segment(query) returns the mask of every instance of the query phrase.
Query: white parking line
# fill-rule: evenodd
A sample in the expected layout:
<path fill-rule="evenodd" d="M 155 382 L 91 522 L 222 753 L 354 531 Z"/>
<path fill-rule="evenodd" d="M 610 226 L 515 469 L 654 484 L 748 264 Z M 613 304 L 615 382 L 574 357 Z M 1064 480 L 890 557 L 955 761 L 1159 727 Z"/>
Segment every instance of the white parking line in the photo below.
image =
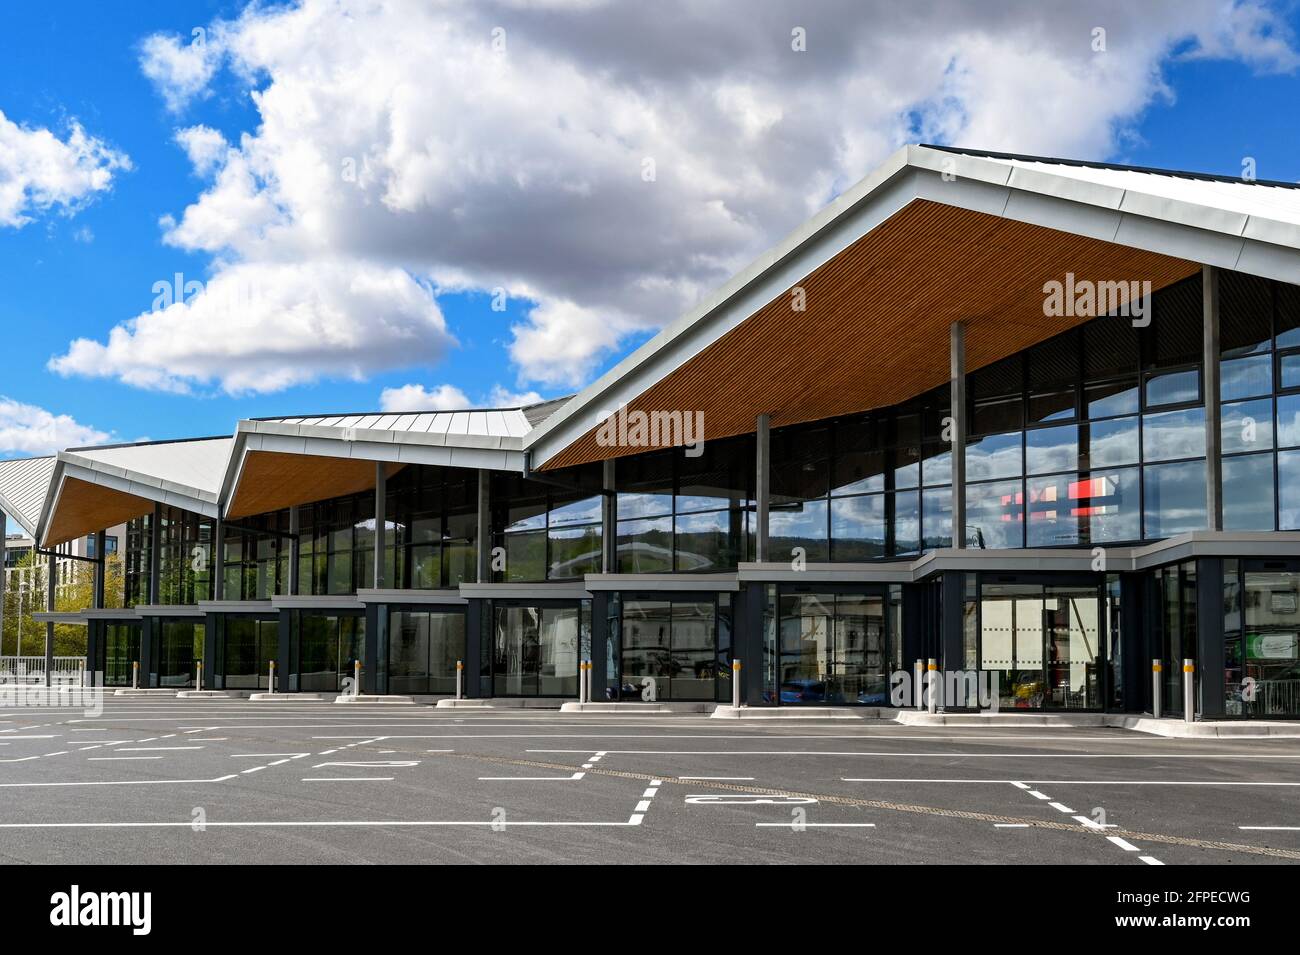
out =
<path fill-rule="evenodd" d="M 704 776 L 684 775 L 675 777 L 680 780 L 707 781 L 753 781 L 756 777 L 742 776 Z"/>
<path fill-rule="evenodd" d="M 577 781 L 582 779 L 587 774 L 582 771 L 577 771 L 570 776 L 530 777 L 478 777 L 478 781 Z"/>
<path fill-rule="evenodd" d="M 809 822 L 799 823 L 792 822 L 770 823 L 761 823 L 755 823 L 755 827 L 791 829 L 796 831 L 806 828 L 875 828 L 877 824 L 869 823 L 813 823 Z"/>
<path fill-rule="evenodd" d="M 119 752 L 138 752 L 161 751 L 190 751 L 204 749 L 200 746 L 157 746 L 155 747 L 122 747 L 117 750 Z"/>
<path fill-rule="evenodd" d="M 307 782 L 364 782 L 387 781 L 393 781 L 395 777 L 318 777 L 314 778 L 304 778 L 300 781 Z"/>
<path fill-rule="evenodd" d="M 1238 826 L 1238 830 L 1271 831 L 1300 831 L 1300 826 Z"/>
<path fill-rule="evenodd" d="M 1107 840 L 1126 851 L 1135 852 L 1141 851 L 1137 847 L 1120 837 L 1111 835 L 1113 836 L 1106 836 Z"/>
<path fill-rule="evenodd" d="M 1165 864 L 1153 856 L 1146 855 L 1139 856 L 1140 860 L 1148 865 L 1158 866 L 1162 866 Z"/>
<path fill-rule="evenodd" d="M 165 757 L 156 756 L 120 756 L 98 757 L 87 757 L 88 761 L 121 761 L 144 760 L 150 760 L 161 759 Z"/>
<path fill-rule="evenodd" d="M 1065 806 L 1061 803 L 1053 800 L 1049 805 L 1061 812 L 1067 814 L 1073 814 L 1074 810 Z"/>

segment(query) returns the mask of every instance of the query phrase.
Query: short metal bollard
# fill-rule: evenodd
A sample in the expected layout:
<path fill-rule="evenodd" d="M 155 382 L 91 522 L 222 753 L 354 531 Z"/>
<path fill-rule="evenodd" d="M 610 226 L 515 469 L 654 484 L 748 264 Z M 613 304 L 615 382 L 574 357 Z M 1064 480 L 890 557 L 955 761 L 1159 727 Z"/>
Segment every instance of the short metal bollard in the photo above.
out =
<path fill-rule="evenodd" d="M 937 713 L 938 701 L 938 673 L 937 660 L 934 658 L 929 658 L 927 665 L 927 685 L 928 711 L 932 714 Z"/>
<path fill-rule="evenodd" d="M 275 679 L 276 663 L 273 659 L 269 661 L 268 678 L 268 692 L 273 693 L 275 692 Z"/>
<path fill-rule="evenodd" d="M 360 660 L 354 660 L 353 688 L 353 696 L 361 696 L 361 676 L 362 666 Z"/>
<path fill-rule="evenodd" d="M 923 690 L 924 682 L 924 662 L 920 659 L 916 659 L 914 666 L 913 682 L 914 686 L 915 709 L 920 712 L 924 707 L 924 695 Z"/>
<path fill-rule="evenodd" d="M 464 698 L 463 691 L 463 681 L 464 665 L 462 660 L 456 660 L 456 667 L 455 700 L 461 700 Z"/>
<path fill-rule="evenodd" d="M 133 667 L 132 686 L 134 690 L 139 688 L 139 660 L 133 662 Z"/>
<path fill-rule="evenodd" d="M 1183 663 L 1184 699 L 1184 721 L 1188 723 L 1195 723 L 1196 696 L 1195 691 L 1195 662 L 1191 659 L 1184 659 Z"/>
<path fill-rule="evenodd" d="M 196 690 L 202 691 L 203 687 L 203 663 L 201 659 L 196 662 Z"/>
<path fill-rule="evenodd" d="M 742 664 L 740 660 L 733 660 L 732 665 L 732 704 L 733 708 L 740 708 L 741 704 L 741 676 Z"/>
<path fill-rule="evenodd" d="M 582 702 L 587 703 L 591 702 L 591 686 L 592 664 L 590 660 L 583 662 L 582 671 L 581 690 Z"/>
<path fill-rule="evenodd" d="M 1152 710 L 1153 718 L 1157 719 L 1161 718 L 1162 708 L 1162 666 L 1161 661 L 1157 658 L 1153 658 L 1152 663 L 1153 694 L 1152 699 Z"/>

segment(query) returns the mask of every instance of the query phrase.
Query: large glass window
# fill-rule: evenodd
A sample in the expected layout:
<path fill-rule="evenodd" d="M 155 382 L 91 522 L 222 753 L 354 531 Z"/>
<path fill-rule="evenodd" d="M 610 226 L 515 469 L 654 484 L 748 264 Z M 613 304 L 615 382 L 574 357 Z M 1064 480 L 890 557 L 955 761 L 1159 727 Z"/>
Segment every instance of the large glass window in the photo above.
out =
<path fill-rule="evenodd" d="M 779 700 L 783 705 L 811 703 L 889 705 L 888 678 L 889 660 L 884 598 L 876 594 L 786 593 L 779 598 Z"/>
<path fill-rule="evenodd" d="M 716 606 L 713 600 L 660 600 L 633 598 L 622 600 L 620 697 L 640 699 L 652 683 L 657 700 L 715 700 L 719 667 Z"/>
<path fill-rule="evenodd" d="M 981 586 L 979 611 L 980 669 L 996 674 L 1001 707 L 1025 709 L 1096 709 L 1101 707 L 1102 626 L 1103 622 L 1101 597 L 1098 587 L 1027 583 L 985 583 Z"/>
<path fill-rule="evenodd" d="M 365 621 L 361 614 L 333 614 L 308 611 L 296 611 L 293 617 L 293 637 L 298 667 L 298 690 L 314 692 L 339 692 L 343 687 L 343 680 L 354 676 L 354 664 L 363 657 Z"/>
<path fill-rule="evenodd" d="M 1227 714 L 1266 718 L 1300 716 L 1300 570 L 1285 565 L 1273 570 L 1260 563 L 1230 561 L 1225 568 L 1225 628 L 1226 646 L 1225 699 Z"/>
<path fill-rule="evenodd" d="M 495 606 L 492 660 L 493 694 L 499 696 L 576 696 L 582 620 L 580 607 L 524 606 Z"/>
<path fill-rule="evenodd" d="M 140 660 L 141 632 L 141 624 L 137 622 L 125 622 L 107 621 L 102 624 L 105 650 L 104 663 L 104 686 L 109 687 L 131 687 L 134 677 L 135 666 Z M 147 677 L 141 673 L 142 684 Z"/>
<path fill-rule="evenodd" d="M 225 689 L 268 689 L 270 662 L 278 658 L 278 620 L 239 615 L 227 615 L 223 621 L 222 649 L 224 684 Z"/>
<path fill-rule="evenodd" d="M 494 566 L 494 579 L 498 581 L 534 581 L 578 578 L 601 570 L 601 539 L 602 499 L 600 493 L 600 467 L 587 467 L 564 472 L 556 482 L 575 486 L 572 490 L 505 474 L 494 474 L 492 489 L 492 524 L 494 545 L 504 549 L 504 567 Z"/>
<path fill-rule="evenodd" d="M 450 694 L 455 692 L 457 661 L 463 661 L 465 656 L 465 614 L 459 611 L 402 610 L 389 613 L 388 648 L 388 692 L 396 694 Z"/>
<path fill-rule="evenodd" d="M 204 623 L 192 618 L 162 618 L 154 622 L 156 632 L 154 661 L 152 666 L 158 687 L 194 687 L 196 672 L 196 663 L 203 658 Z"/>

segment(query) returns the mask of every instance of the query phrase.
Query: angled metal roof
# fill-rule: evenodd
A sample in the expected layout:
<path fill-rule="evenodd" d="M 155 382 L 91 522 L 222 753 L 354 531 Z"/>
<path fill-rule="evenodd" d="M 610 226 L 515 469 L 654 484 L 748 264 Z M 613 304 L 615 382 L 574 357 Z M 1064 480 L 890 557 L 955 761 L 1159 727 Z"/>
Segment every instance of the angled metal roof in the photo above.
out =
<path fill-rule="evenodd" d="M 171 441 L 148 442 L 72 449 L 58 453 L 48 484 L 52 490 L 45 499 L 36 529 L 38 539 L 47 547 L 134 517 L 153 501 L 209 516 L 217 516 L 220 485 L 234 440 L 224 436 Z"/>
<path fill-rule="evenodd" d="M 762 309 L 910 205 L 920 200 L 1204 265 L 1215 266 L 1292 283 L 1300 282 L 1300 191 L 1285 183 L 1238 181 L 1223 177 L 918 145 L 903 146 L 875 170 L 582 391 L 533 429 L 523 441 L 533 467 L 542 467 L 593 432 L 612 412 L 635 401 Z"/>
<path fill-rule="evenodd" d="M 28 535 L 34 537 L 55 467 L 56 457 L 50 456 L 0 461 L 0 510 L 15 520 Z"/>
<path fill-rule="evenodd" d="M 101 474 L 114 475 L 133 482 L 162 490 L 170 490 L 215 502 L 221 478 L 233 444 L 231 436 L 215 437 L 82 448 L 62 452 L 57 456 L 60 462 L 75 464 Z"/>

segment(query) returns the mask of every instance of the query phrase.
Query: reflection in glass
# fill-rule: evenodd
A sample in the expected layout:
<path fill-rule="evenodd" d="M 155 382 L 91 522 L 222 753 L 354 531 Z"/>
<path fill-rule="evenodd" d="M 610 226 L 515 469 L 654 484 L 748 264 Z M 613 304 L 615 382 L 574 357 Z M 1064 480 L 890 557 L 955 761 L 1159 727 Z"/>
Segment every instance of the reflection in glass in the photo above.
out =
<path fill-rule="evenodd" d="M 1223 405 L 1221 411 L 1221 437 L 1223 453 L 1227 454 L 1251 451 L 1271 450 L 1273 446 L 1273 411 L 1271 398 Z"/>
<path fill-rule="evenodd" d="M 1273 357 L 1267 353 L 1248 357 L 1222 361 L 1220 391 L 1222 402 L 1269 394 L 1272 390 Z"/>
<path fill-rule="evenodd" d="M 1224 530 L 1250 530 L 1269 531 L 1274 530 L 1273 486 L 1273 455 L 1268 453 L 1226 457 L 1222 462 L 1223 510 Z"/>
<path fill-rule="evenodd" d="M 1078 425 L 1028 430 L 1025 435 L 1025 465 L 1027 474 L 1041 474 L 1073 470 L 1078 467 Z"/>
<path fill-rule="evenodd" d="M 1021 448 L 1021 431 L 971 440 L 966 447 L 967 480 L 972 481 L 1018 476 L 1022 473 Z"/>
<path fill-rule="evenodd" d="M 1182 458 L 1205 457 L 1204 408 L 1197 408 L 1144 415 L 1143 423 L 1143 453 L 1144 462 L 1162 461 Z"/>
<path fill-rule="evenodd" d="M 1088 465 L 1093 468 L 1135 464 L 1139 462 L 1139 425 L 1136 416 L 1103 421 L 1093 422 L 1089 425 Z"/>
<path fill-rule="evenodd" d="M 1206 500 L 1205 467 L 1203 462 L 1192 461 L 1182 463 L 1148 466 L 1144 468 L 1145 501 L 1144 512 L 1144 535 L 1147 539 L 1162 538 L 1189 531 L 1206 529 Z"/>
<path fill-rule="evenodd" d="M 883 598 L 874 595 L 818 593 L 814 594 L 785 594 L 780 597 L 779 646 L 779 700 L 784 704 L 830 703 L 834 704 L 857 703 L 876 705 L 888 705 L 888 669 Z"/>
<path fill-rule="evenodd" d="M 1196 402 L 1199 398 L 1200 374 L 1198 369 L 1184 369 L 1170 372 L 1151 374 L 1146 379 L 1146 405 L 1150 407 Z"/>
<path fill-rule="evenodd" d="M 1022 546 L 1023 516 L 1024 503 L 1021 481 L 1011 481 L 968 485 L 966 494 L 967 512 L 966 538 L 968 546 L 983 549 L 1017 548 Z"/>

